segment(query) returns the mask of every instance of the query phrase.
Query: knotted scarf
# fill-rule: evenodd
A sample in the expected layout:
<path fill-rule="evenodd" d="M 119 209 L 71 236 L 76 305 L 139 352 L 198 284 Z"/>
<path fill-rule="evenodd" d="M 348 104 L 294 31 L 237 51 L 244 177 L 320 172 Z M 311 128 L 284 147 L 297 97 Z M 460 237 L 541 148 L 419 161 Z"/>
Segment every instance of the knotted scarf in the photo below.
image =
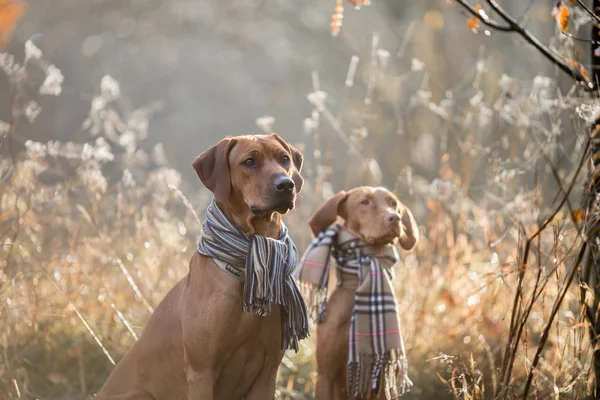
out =
<path fill-rule="evenodd" d="M 197 249 L 200 254 L 245 269 L 245 276 L 242 309 L 258 316 L 266 316 L 271 314 L 271 307 L 273 303 L 280 305 L 282 332 L 282 349 L 293 349 L 298 352 L 298 341 L 307 337 L 309 332 L 306 306 L 292 275 L 298 259 L 298 252 L 288 233 L 287 227 L 282 223 L 279 238 L 275 239 L 258 235 L 249 236 L 229 220 L 213 199 L 206 211 L 206 217 Z"/>
<path fill-rule="evenodd" d="M 350 399 L 365 398 L 371 394 L 383 392 L 387 399 L 395 399 L 413 385 L 407 375 L 407 364 L 394 291 L 391 281 L 394 277 L 393 268 L 399 257 L 394 245 L 390 244 L 378 247 L 368 245 L 338 224 L 334 224 L 319 233 L 309 246 L 302 259 L 296 272 L 306 296 L 310 317 L 317 323 L 323 322 L 325 314 L 331 255 L 337 262 L 338 286 L 355 289 L 355 303 L 351 319 L 348 366 L 349 393 Z"/>

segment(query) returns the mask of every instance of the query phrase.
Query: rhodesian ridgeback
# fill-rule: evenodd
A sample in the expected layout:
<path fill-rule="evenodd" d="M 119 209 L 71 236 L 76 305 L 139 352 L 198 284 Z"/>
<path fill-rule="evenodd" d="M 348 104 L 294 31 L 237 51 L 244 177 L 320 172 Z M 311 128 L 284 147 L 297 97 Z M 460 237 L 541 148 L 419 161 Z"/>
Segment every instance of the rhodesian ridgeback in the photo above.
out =
<path fill-rule="evenodd" d="M 334 223 L 339 215 L 344 221 L 343 228 L 369 246 L 377 247 L 397 242 L 406 250 L 412 249 L 418 241 L 419 235 L 417 224 L 410 210 L 398 200 L 394 194 L 385 188 L 375 187 L 359 187 L 345 192 L 340 192 L 322 205 L 309 220 L 309 224 L 315 235 Z M 317 343 L 316 352 L 318 376 L 315 400 L 345 400 L 356 397 L 347 394 L 348 382 L 349 336 L 355 301 L 356 288 L 348 287 L 339 283 L 327 301 L 326 311 L 322 321 L 317 326 Z M 372 399 L 385 399 L 381 392 L 368 397 Z"/>
<path fill-rule="evenodd" d="M 189 274 L 175 285 L 155 310 L 141 336 L 116 366 L 97 395 L 96 400 L 184 400 L 265 400 L 274 398 L 277 370 L 283 355 L 282 344 L 282 324 L 278 305 L 274 303 L 271 315 L 257 316 L 242 310 L 243 282 L 231 276 L 211 259 L 196 252 L 190 261 Z M 213 193 L 216 203 L 229 220 L 248 236 L 257 235 L 277 239 L 282 228 L 281 215 L 294 208 L 296 197 L 303 183 L 300 171 L 304 156 L 276 134 L 226 138 L 200 155 L 192 164 L 202 182 Z"/>

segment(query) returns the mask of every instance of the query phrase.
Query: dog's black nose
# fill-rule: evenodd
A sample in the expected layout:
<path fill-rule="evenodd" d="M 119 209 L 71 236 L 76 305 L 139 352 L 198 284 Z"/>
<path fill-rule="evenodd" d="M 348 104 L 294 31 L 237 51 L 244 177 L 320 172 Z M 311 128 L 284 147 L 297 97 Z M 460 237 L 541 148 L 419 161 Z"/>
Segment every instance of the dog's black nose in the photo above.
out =
<path fill-rule="evenodd" d="M 291 179 L 287 176 L 282 176 L 277 178 L 276 178 L 274 182 L 274 187 L 277 192 L 290 192 L 294 190 L 295 185 L 292 179 Z"/>

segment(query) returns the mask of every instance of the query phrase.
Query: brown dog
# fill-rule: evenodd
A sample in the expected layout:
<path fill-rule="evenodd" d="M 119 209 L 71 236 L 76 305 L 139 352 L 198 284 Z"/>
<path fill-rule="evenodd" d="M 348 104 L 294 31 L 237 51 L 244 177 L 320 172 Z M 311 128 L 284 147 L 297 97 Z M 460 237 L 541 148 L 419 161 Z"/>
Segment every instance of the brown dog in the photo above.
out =
<path fill-rule="evenodd" d="M 269 316 L 256 316 L 241 310 L 244 283 L 218 268 L 213 259 L 195 253 L 190 262 L 189 274 L 168 293 L 151 317 L 141 337 L 117 365 L 96 397 L 99 400 L 185 399 L 202 400 L 265 400 L 274 398 L 276 373 L 282 357 L 282 331 L 278 306 L 274 305 Z M 277 135 L 227 137 L 199 156 L 193 165 L 202 183 L 213 192 L 217 204 L 227 217 L 247 234 L 277 238 L 281 229 L 281 215 L 294 207 L 297 194 L 300 190 L 303 182 L 299 173 L 303 159 L 302 154 Z"/>
<path fill-rule="evenodd" d="M 398 241 L 404 249 L 409 250 L 417 243 L 419 236 L 417 223 L 409 209 L 400 202 L 396 196 L 385 188 L 359 187 L 346 192 L 340 192 L 321 206 L 310 219 L 309 224 L 315 235 L 334 223 L 338 216 L 344 219 L 344 228 L 367 244 L 377 247 Z M 349 335 L 355 300 L 356 289 L 342 286 L 336 287 L 328 300 L 324 319 L 317 325 L 317 346 L 316 351 L 318 375 L 315 400 L 346 400 L 352 397 L 347 393 L 348 381 Z M 385 399 L 381 393 L 368 398 Z"/>

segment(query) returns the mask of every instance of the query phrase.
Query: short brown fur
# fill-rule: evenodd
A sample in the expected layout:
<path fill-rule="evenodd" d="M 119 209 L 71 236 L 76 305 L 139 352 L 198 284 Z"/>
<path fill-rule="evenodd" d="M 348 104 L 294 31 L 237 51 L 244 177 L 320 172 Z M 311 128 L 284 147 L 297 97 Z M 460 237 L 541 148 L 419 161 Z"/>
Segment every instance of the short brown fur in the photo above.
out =
<path fill-rule="evenodd" d="M 151 317 L 142 335 L 117 365 L 96 397 L 99 400 L 184 400 L 264 400 L 274 398 L 276 373 L 282 357 L 280 313 L 276 305 L 269 317 L 257 317 L 241 310 L 243 283 L 217 267 L 211 259 L 195 253 L 190 262 L 189 274 L 168 293 Z M 296 196 L 302 185 L 301 175 L 302 155 L 276 134 L 255 136 L 241 136 L 224 139 L 198 157 L 193 165 L 200 179 L 214 194 L 218 204 L 229 218 L 247 233 L 277 238 L 281 227 L 281 214 L 294 208 Z M 273 183 L 278 179 L 293 180 L 295 189 L 283 196 L 273 191 Z"/>
<path fill-rule="evenodd" d="M 316 234 L 335 222 L 338 216 L 344 219 L 344 226 L 367 243 L 378 246 L 397 241 L 406 250 L 412 249 L 419 239 L 418 226 L 410 210 L 389 190 L 379 187 L 359 187 L 346 192 L 340 192 L 323 204 L 308 221 L 312 231 Z M 350 322 L 354 305 L 355 290 L 338 286 L 334 290 L 327 302 L 327 307 L 324 319 L 317 327 L 317 346 L 316 350 L 318 377 L 315 400 L 347 400 L 347 365 Z M 371 399 L 384 399 L 383 395 Z"/>

